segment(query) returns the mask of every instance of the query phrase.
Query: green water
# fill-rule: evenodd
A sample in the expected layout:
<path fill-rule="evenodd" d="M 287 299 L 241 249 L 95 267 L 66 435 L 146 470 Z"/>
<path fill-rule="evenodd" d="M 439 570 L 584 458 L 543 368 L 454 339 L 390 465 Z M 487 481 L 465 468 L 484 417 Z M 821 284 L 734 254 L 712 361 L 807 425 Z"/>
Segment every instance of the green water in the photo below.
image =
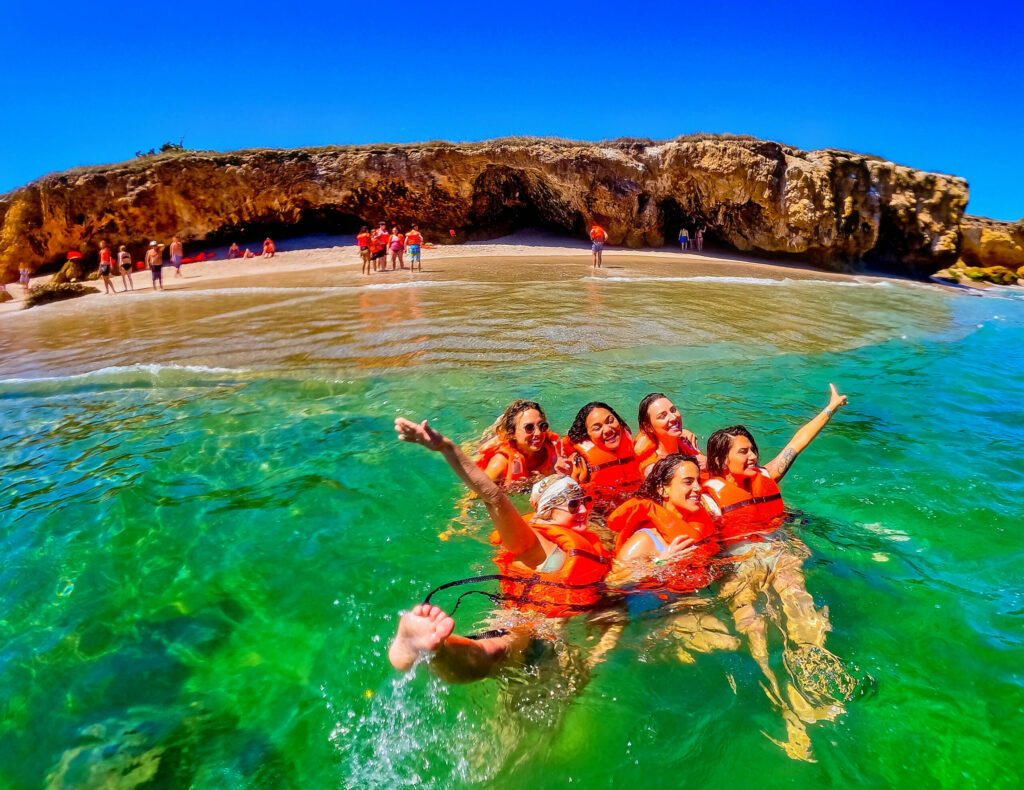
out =
<path fill-rule="evenodd" d="M 632 781 L 658 786 L 1018 787 L 1024 777 L 1024 754 L 1012 740 L 1024 725 L 1020 449 L 1024 441 L 1024 301 L 969 297 L 913 284 L 694 279 L 654 263 L 627 259 L 594 278 L 578 263 L 529 260 L 502 265 L 433 265 L 419 284 L 391 274 L 368 288 L 341 286 L 328 272 L 288 279 L 285 293 L 262 286 L 65 304 L 5 317 L 0 325 L 1 474 L 5 485 L 0 582 L 0 786 L 241 788 L 619 786 Z M 399 612 L 448 579 L 491 572 L 482 513 L 470 511 L 471 534 L 441 541 L 463 491 L 438 456 L 393 441 L 394 416 L 425 417 L 458 440 L 471 440 L 514 396 L 537 398 L 561 432 L 584 401 L 606 399 L 632 421 L 640 398 L 652 389 L 669 392 L 699 436 L 740 421 L 752 427 L 768 457 L 826 402 L 829 380 L 849 394 L 851 402 L 791 470 L 782 487 L 811 556 L 805 563 L 808 590 L 831 615 L 830 649 L 875 678 L 876 686 L 837 720 L 808 726 L 817 763 L 794 762 L 766 737 L 785 738 L 780 714 L 759 686 L 764 678 L 746 651 L 713 653 L 684 666 L 657 637 L 657 619 L 634 621 L 582 690 L 570 695 L 553 682 L 442 686 L 422 670 L 412 679 L 392 671 L 384 655 Z M 459 631 L 472 632 L 487 602 L 467 600 L 457 615 Z M 510 690 L 536 700 L 510 714 Z M 578 624 L 570 639 L 586 645 L 587 629 Z"/>

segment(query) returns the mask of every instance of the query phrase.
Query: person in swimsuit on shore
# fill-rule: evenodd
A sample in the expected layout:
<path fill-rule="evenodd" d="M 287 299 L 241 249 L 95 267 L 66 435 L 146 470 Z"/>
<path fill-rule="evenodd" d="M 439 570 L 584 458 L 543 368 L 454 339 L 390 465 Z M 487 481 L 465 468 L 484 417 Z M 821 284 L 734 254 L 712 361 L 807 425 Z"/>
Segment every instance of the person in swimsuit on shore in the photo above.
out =
<path fill-rule="evenodd" d="M 602 264 L 602 255 L 605 244 L 607 240 L 607 233 L 604 228 L 596 224 L 591 227 L 589 235 L 592 242 L 592 249 L 593 267 L 597 268 L 601 268 Z"/>
<path fill-rule="evenodd" d="M 19 282 L 26 294 L 29 290 L 29 286 L 32 270 L 26 265 L 22 265 L 19 269 Z"/>
<path fill-rule="evenodd" d="M 164 290 L 162 282 L 162 252 L 165 246 L 154 240 L 150 242 L 145 258 L 146 263 L 150 270 L 152 276 L 153 290 Z"/>
<path fill-rule="evenodd" d="M 398 227 L 394 226 L 388 242 L 388 247 L 391 253 L 391 268 L 393 271 L 396 267 L 396 262 L 403 269 L 405 268 L 404 261 L 405 237 L 400 232 Z"/>
<path fill-rule="evenodd" d="M 133 292 L 134 288 L 131 272 L 132 261 L 131 256 L 125 245 L 121 245 L 118 252 L 117 261 L 121 274 L 123 283 L 125 290 L 131 289 Z"/>
<path fill-rule="evenodd" d="M 698 252 L 701 252 L 703 248 L 703 239 L 704 231 L 702 227 L 697 229 L 695 237 L 696 241 L 696 248 Z"/>
<path fill-rule="evenodd" d="M 242 257 L 242 252 L 237 243 L 232 243 L 227 253 L 227 259 L 233 259 Z"/>
<path fill-rule="evenodd" d="M 262 248 L 262 254 L 264 258 L 271 258 L 275 256 L 276 252 L 276 248 L 274 242 L 269 237 L 264 240 Z"/>
<path fill-rule="evenodd" d="M 370 243 L 371 237 L 368 227 L 363 225 L 360 232 L 356 237 L 356 243 L 358 247 L 362 266 L 361 270 L 363 274 L 370 275 L 371 257 Z"/>
<path fill-rule="evenodd" d="M 416 270 L 418 263 L 420 272 L 422 271 L 421 254 L 421 247 L 423 240 L 417 224 L 413 224 L 410 231 L 405 237 L 406 249 L 409 255 L 410 266 L 410 270 Z"/>
<path fill-rule="evenodd" d="M 181 269 L 183 254 L 183 246 L 178 237 L 174 236 L 172 239 L 169 250 L 171 264 L 176 268 L 176 277 L 182 277 L 180 269 Z"/>
<path fill-rule="evenodd" d="M 100 241 L 99 264 L 98 272 L 104 283 L 105 287 L 104 294 L 112 293 L 117 293 L 116 289 L 110 279 L 113 267 L 113 258 L 110 250 L 105 241 Z"/>
<path fill-rule="evenodd" d="M 689 247 L 689 231 L 684 228 L 679 231 L 678 240 L 681 246 L 681 251 L 685 252 Z"/>

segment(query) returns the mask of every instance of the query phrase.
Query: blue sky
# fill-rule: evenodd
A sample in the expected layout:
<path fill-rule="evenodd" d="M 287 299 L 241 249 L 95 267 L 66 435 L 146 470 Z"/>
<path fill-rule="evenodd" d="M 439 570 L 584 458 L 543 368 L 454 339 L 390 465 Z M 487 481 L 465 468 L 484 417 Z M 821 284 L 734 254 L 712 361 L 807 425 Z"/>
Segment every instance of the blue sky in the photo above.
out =
<path fill-rule="evenodd" d="M 1019 4 L 827 3 L 540 3 L 498 4 L 460 3 L 181 2 L 171 4 L 30 2 L 13 0 L 0 31 L 0 192 L 69 166 L 129 160 L 136 152 L 184 137 L 186 148 L 212 149 L 479 139 L 509 135 L 549 135 L 588 140 L 629 136 L 662 139 L 699 131 L 749 134 L 806 148 L 835 147 L 883 156 L 909 166 L 964 176 L 971 184 L 970 212 L 1008 220 L 1024 216 L 1024 12 Z"/>

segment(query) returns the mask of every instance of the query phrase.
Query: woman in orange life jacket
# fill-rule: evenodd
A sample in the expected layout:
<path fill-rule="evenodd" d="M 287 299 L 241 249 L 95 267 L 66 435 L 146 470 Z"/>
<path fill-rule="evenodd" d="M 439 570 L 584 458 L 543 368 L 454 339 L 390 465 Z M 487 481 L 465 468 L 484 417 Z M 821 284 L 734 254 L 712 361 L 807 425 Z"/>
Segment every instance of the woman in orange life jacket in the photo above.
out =
<path fill-rule="evenodd" d="M 711 584 L 717 577 L 720 564 L 714 558 L 718 550 L 715 525 L 701 503 L 700 468 L 693 456 L 673 454 L 656 462 L 636 496 L 619 506 L 607 519 L 608 527 L 617 533 L 614 567 L 605 581 L 613 587 L 628 585 L 634 590 L 649 590 L 654 593 L 691 594 Z M 703 601 L 690 595 L 685 610 L 669 614 L 668 624 L 655 635 L 659 640 L 674 634 L 678 657 L 687 664 L 695 661 L 689 650 L 708 653 L 715 649 L 736 650 L 739 642 L 722 622 L 700 605 Z M 666 595 L 656 596 L 627 596 L 627 602 L 634 613 L 636 601 L 647 608 L 661 607 Z"/>
<path fill-rule="evenodd" d="M 696 458 L 702 471 L 706 470 L 706 457 L 700 452 L 696 435 L 683 428 L 679 411 L 669 398 L 662 393 L 651 393 L 643 398 L 639 405 L 638 416 L 639 433 L 634 443 L 634 451 L 639 462 L 641 472 L 646 476 L 655 462 L 672 454 L 679 453 Z"/>
<path fill-rule="evenodd" d="M 591 402 L 584 406 L 577 414 L 563 442 L 563 454 L 571 464 L 571 475 L 595 501 L 595 513 L 608 513 L 628 498 L 639 488 L 642 478 L 633 448 L 633 441 L 628 426 L 610 406 L 602 402 Z"/>
<path fill-rule="evenodd" d="M 825 633 L 831 629 L 826 610 L 818 610 L 808 592 L 801 566 L 808 552 L 800 543 L 796 551 L 778 536 L 768 537 L 783 521 L 784 509 L 778 484 L 798 456 L 848 400 L 831 383 L 828 407 L 798 430 L 779 455 L 762 467 L 758 467 L 758 447 L 749 431 L 741 425 L 716 431 L 707 442 L 709 479 L 704 485 L 704 504 L 716 519 L 724 555 L 734 558 L 733 569 L 724 576 L 720 593 L 732 611 L 737 631 L 747 639 L 752 657 L 757 661 L 770 684 L 769 697 L 781 707 L 789 738 L 786 743 L 776 741 L 792 758 L 811 759 L 810 744 L 803 724 L 836 717 L 843 712 L 842 698 L 856 686 L 843 667 L 842 662 L 825 648 Z M 754 608 L 763 594 L 768 600 L 765 610 L 784 637 L 783 660 L 789 676 L 784 694 L 770 665 L 766 617 Z M 827 673 L 840 698 L 808 689 L 808 682 Z"/>
<path fill-rule="evenodd" d="M 495 561 L 504 577 L 500 584 L 506 607 L 533 614 L 533 618 L 518 618 L 510 627 L 474 639 L 453 634 L 454 620 L 440 608 L 423 602 L 401 616 L 397 633 L 389 651 L 389 659 L 396 670 L 410 670 L 422 654 L 433 653 L 431 669 L 447 682 L 472 682 L 489 676 L 506 664 L 524 660 L 539 626 L 548 618 L 566 618 L 589 610 L 600 601 L 603 580 L 611 561 L 598 538 L 586 529 L 590 503 L 578 484 L 569 477 L 552 475 L 537 483 L 530 501 L 537 513 L 527 516 L 520 515 L 506 493 L 451 441 L 423 422 L 418 424 L 398 417 L 394 424 L 400 440 L 416 443 L 441 454 L 462 481 L 483 500 L 496 530 L 492 540 L 500 549 Z"/>
<path fill-rule="evenodd" d="M 490 479 L 506 488 L 517 488 L 536 475 L 549 475 L 555 472 L 560 439 L 558 435 L 549 431 L 549 424 L 543 409 L 537 402 L 518 399 L 513 401 L 492 427 L 495 435 L 480 445 L 474 458 L 475 463 L 485 472 Z"/>

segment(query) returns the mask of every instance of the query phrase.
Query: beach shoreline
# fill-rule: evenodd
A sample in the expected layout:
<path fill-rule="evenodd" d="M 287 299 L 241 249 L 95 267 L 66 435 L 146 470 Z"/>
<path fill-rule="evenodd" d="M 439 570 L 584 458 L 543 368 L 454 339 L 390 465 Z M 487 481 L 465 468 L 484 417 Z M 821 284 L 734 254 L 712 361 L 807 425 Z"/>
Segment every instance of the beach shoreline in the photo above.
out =
<path fill-rule="evenodd" d="M 426 270 L 414 274 L 407 268 L 362 274 L 360 257 L 352 236 L 302 238 L 283 241 L 273 258 L 216 259 L 182 265 L 182 277 L 176 277 L 173 267 L 165 261 L 163 269 L 164 288 L 169 292 L 184 291 L 196 293 L 214 289 L 253 287 L 272 279 L 271 287 L 287 289 L 281 278 L 294 277 L 297 286 L 306 274 L 316 274 L 319 279 L 330 272 L 327 284 L 340 287 L 399 282 L 399 278 L 431 279 L 437 263 L 447 263 L 448 274 L 457 273 L 462 266 L 488 260 L 557 258 L 561 264 L 576 257 L 582 273 L 609 277 L 631 261 L 665 261 L 665 273 L 680 276 L 737 277 L 837 281 L 856 279 L 875 281 L 908 281 L 904 278 L 881 274 L 829 272 L 796 262 L 772 260 L 730 251 L 706 250 L 701 253 L 666 247 L 658 249 L 607 248 L 604 253 L 604 268 L 593 269 L 588 242 L 541 231 L 527 230 L 489 241 L 437 246 L 423 251 Z M 136 289 L 128 298 L 160 298 L 153 288 L 149 270 L 132 271 Z M 102 280 L 81 280 L 85 284 L 98 288 L 100 292 L 72 299 L 77 304 L 121 296 L 121 275 L 110 277 L 119 291 L 117 296 L 104 294 Z M 7 287 L 14 300 L 0 304 L 0 315 L 23 310 L 26 295 L 16 283 Z M 49 283 L 53 274 L 32 278 L 31 286 Z"/>

